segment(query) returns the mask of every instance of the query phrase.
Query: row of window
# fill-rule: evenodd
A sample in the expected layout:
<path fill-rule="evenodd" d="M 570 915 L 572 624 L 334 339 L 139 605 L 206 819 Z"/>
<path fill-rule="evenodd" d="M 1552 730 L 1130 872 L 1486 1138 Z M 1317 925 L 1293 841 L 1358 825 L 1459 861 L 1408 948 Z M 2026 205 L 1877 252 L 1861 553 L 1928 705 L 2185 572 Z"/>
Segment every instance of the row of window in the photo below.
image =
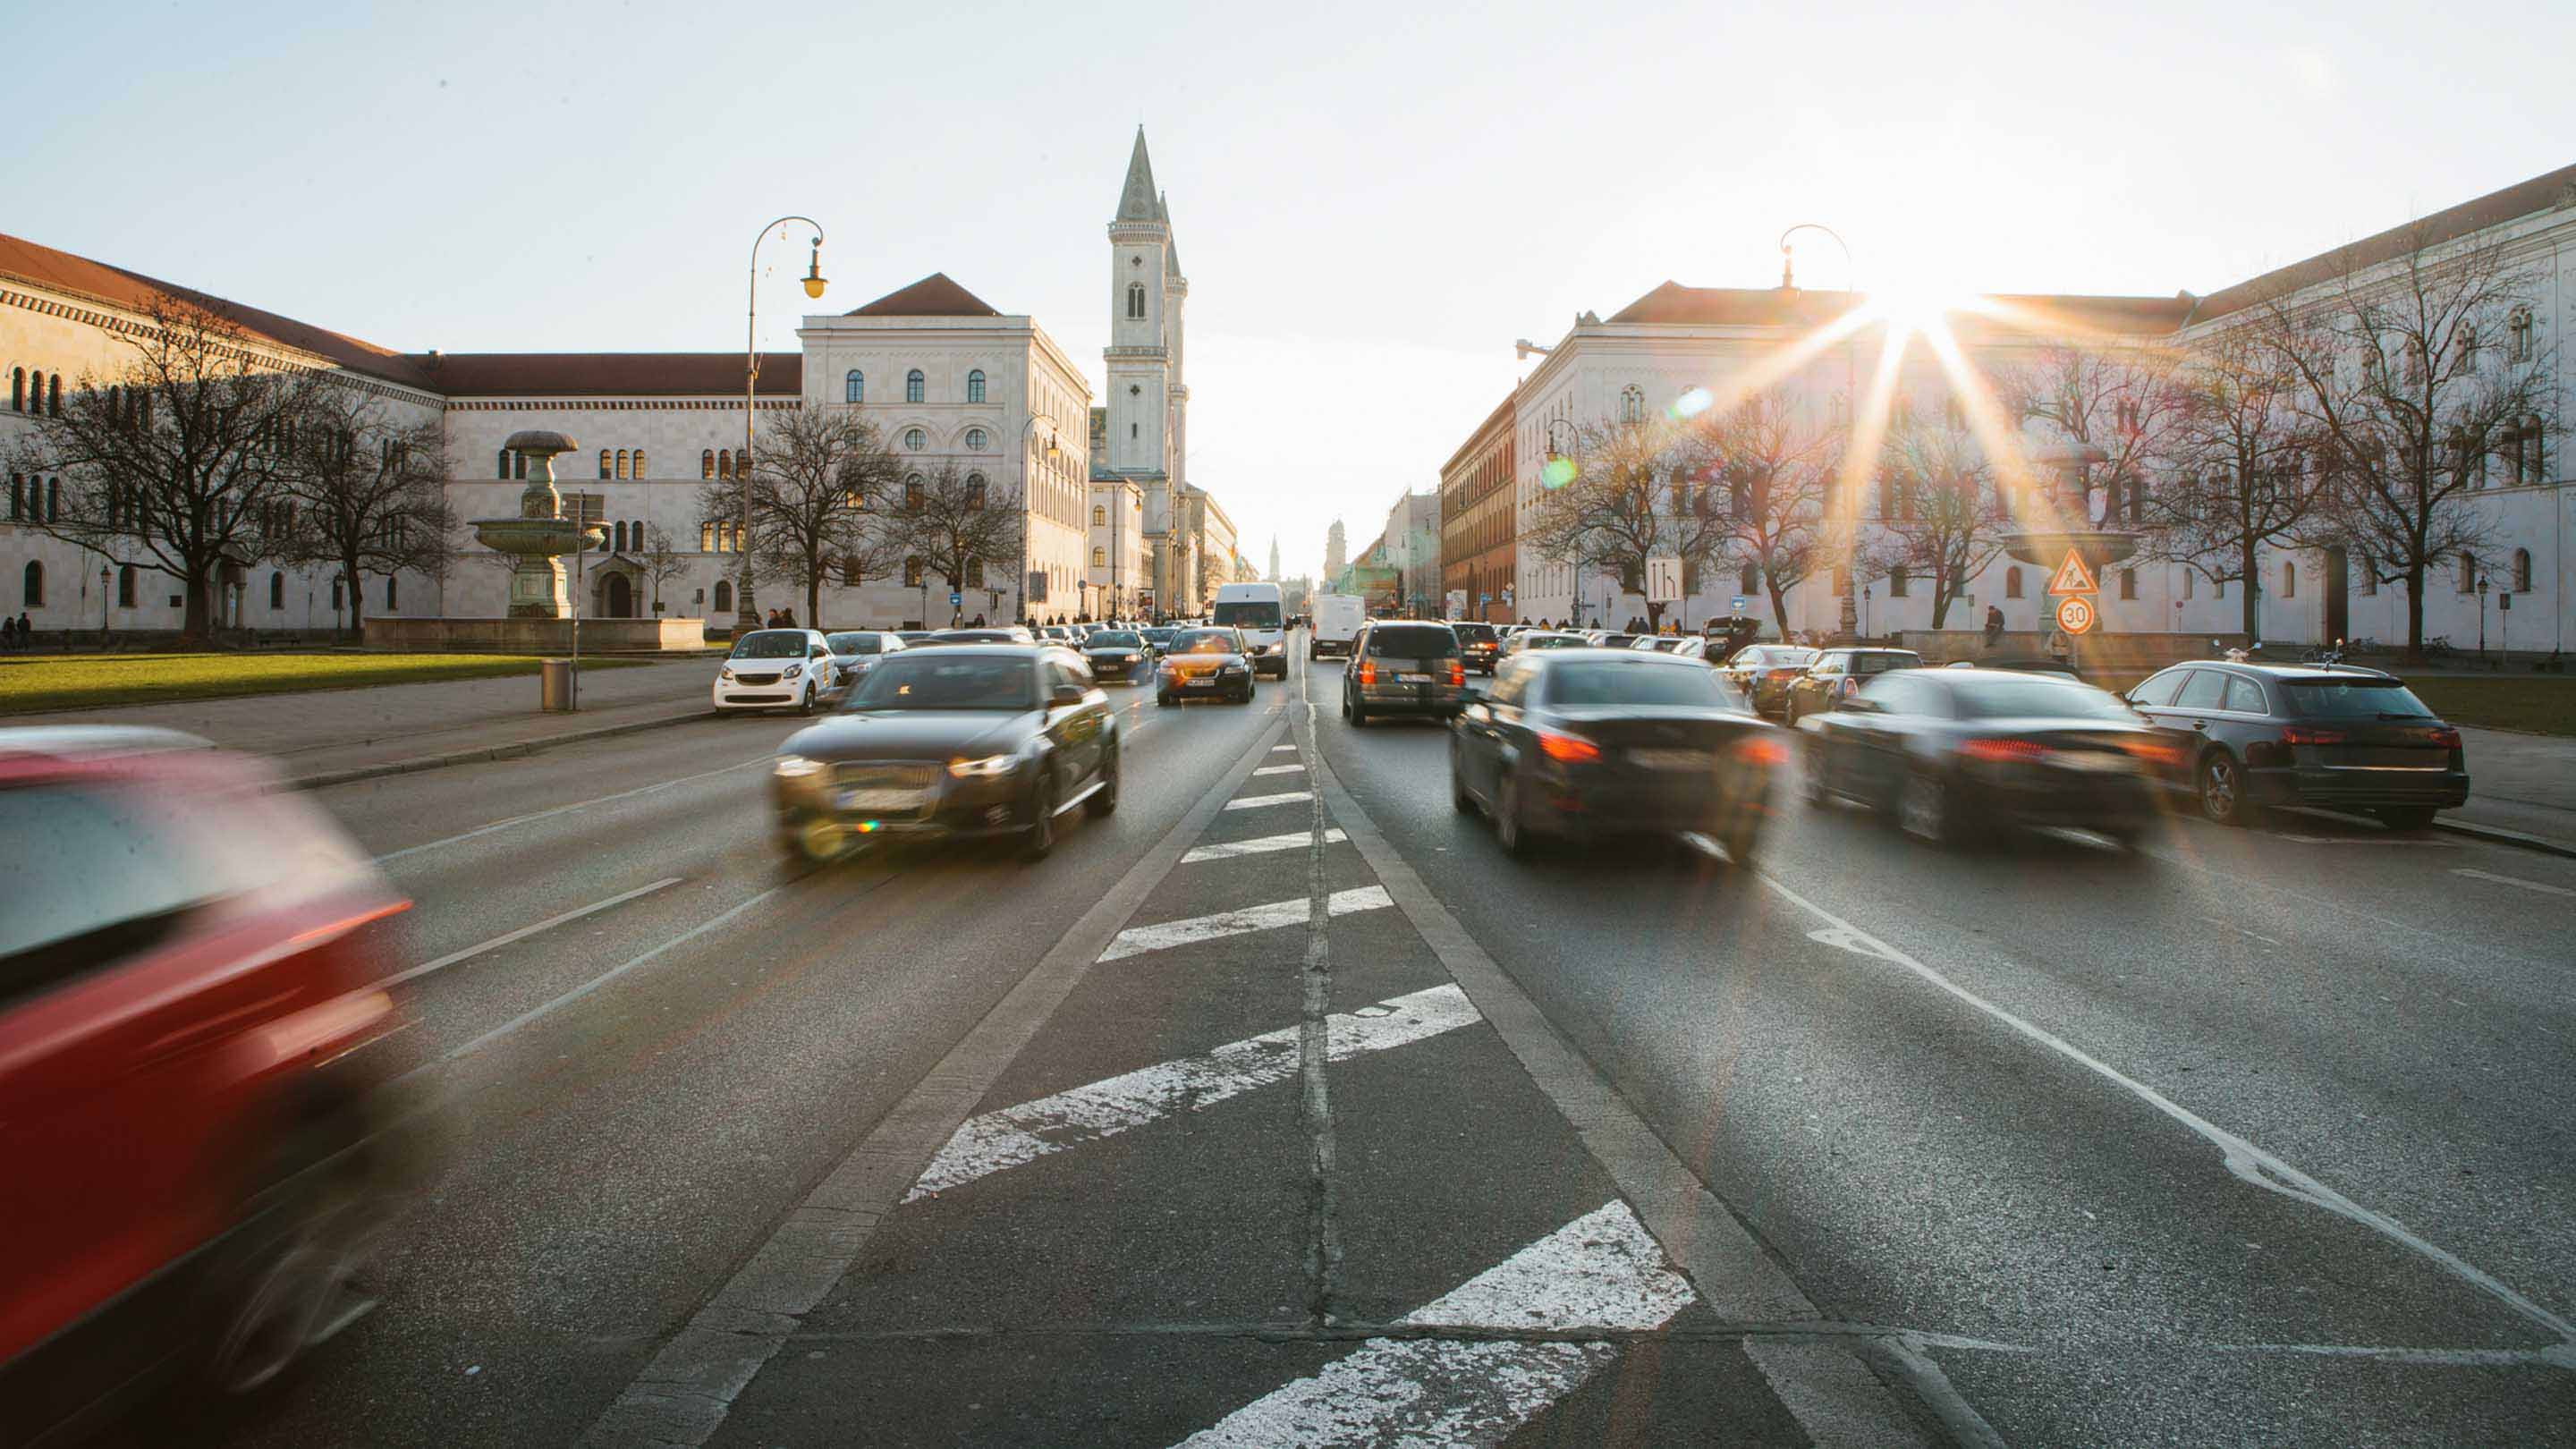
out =
<path fill-rule="evenodd" d="M 33 412 L 58 417 L 62 416 L 63 378 L 58 372 L 50 374 L 14 366 L 11 371 L 11 409 L 18 412 Z"/>
<path fill-rule="evenodd" d="M 904 401 L 913 404 L 926 403 L 926 374 L 918 368 L 907 371 L 904 386 Z M 845 374 L 845 403 L 856 405 L 866 402 L 866 383 L 863 370 L 853 368 Z M 969 371 L 966 381 L 966 403 L 981 404 L 987 401 L 987 375 L 979 369 Z"/>
<path fill-rule="evenodd" d="M 13 522 L 50 522 L 59 520 L 60 478 L 30 477 L 13 473 L 10 478 L 8 519 Z"/>
<path fill-rule="evenodd" d="M 29 561 L 22 571 L 22 608 L 44 607 L 46 601 L 46 571 L 41 561 Z M 115 603 L 118 608 L 137 608 L 137 565 L 119 565 L 115 577 Z M 285 578 L 282 572 L 273 572 L 269 581 L 268 606 L 271 611 L 283 611 L 285 607 Z M 398 608 L 398 579 L 389 575 L 385 580 L 384 607 L 389 610 Z M 343 580 L 335 577 L 332 583 L 331 606 L 335 612 L 344 607 Z"/>

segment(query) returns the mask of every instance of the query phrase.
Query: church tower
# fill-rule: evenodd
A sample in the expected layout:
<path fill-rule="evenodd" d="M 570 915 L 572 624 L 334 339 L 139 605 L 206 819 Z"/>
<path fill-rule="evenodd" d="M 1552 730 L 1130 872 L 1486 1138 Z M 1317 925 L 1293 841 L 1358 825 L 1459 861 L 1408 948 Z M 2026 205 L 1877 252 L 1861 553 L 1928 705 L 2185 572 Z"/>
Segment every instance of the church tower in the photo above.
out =
<path fill-rule="evenodd" d="M 1109 467 L 1130 476 L 1170 479 L 1173 390 L 1178 381 L 1172 336 L 1177 332 L 1176 297 L 1171 286 L 1179 277 L 1170 253 L 1170 229 L 1161 195 L 1155 185 L 1142 127 L 1137 133 L 1115 216 L 1108 227 L 1111 255 L 1112 340 L 1105 350 Z"/>

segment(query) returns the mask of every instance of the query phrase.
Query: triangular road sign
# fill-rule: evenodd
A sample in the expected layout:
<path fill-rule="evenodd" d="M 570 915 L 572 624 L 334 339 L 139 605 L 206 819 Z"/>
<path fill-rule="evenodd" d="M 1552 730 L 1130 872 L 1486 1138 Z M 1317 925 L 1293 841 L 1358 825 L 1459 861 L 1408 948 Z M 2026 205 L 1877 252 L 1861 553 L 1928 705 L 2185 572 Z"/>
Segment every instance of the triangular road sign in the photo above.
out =
<path fill-rule="evenodd" d="M 2098 593 L 2098 582 L 2076 550 L 2070 550 L 2056 572 L 2046 592 L 2052 596 Z"/>

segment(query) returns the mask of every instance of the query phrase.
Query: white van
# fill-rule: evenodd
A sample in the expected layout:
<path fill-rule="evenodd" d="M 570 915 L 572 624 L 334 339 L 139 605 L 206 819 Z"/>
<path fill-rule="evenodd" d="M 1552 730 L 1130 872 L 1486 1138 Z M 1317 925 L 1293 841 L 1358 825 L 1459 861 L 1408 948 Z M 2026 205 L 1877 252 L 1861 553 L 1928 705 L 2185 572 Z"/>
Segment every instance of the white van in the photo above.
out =
<path fill-rule="evenodd" d="M 1360 596 L 1329 594 L 1317 594 L 1312 601 L 1312 633 L 1310 637 L 1310 658 L 1333 654 L 1347 656 L 1366 618 L 1366 600 Z"/>
<path fill-rule="evenodd" d="M 1256 581 L 1220 585 L 1210 621 L 1214 626 L 1237 628 L 1248 642 L 1256 675 L 1270 675 L 1284 679 L 1288 671 L 1284 601 L 1279 583 Z"/>

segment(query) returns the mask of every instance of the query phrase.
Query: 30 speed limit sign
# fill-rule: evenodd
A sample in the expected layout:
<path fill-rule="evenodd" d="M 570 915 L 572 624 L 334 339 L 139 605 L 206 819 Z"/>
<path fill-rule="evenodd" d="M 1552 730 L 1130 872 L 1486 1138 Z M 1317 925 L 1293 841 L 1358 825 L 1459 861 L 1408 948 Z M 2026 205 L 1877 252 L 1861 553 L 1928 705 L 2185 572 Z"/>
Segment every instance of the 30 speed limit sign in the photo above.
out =
<path fill-rule="evenodd" d="M 2082 635 L 2092 628 L 2096 620 L 2095 608 L 2088 596 L 2072 595 L 2061 598 L 2057 606 L 2056 617 L 2059 628 L 2071 635 Z"/>

